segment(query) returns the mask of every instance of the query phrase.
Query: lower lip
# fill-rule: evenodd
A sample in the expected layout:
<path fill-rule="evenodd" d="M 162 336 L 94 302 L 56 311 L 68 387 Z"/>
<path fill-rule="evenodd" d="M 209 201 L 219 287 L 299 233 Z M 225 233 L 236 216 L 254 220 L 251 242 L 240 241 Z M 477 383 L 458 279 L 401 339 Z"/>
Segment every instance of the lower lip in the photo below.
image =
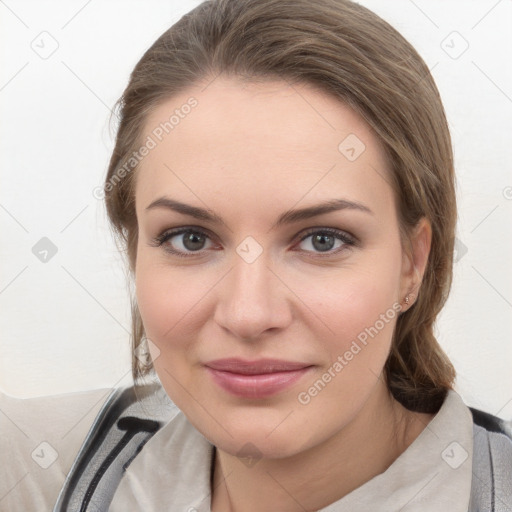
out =
<path fill-rule="evenodd" d="M 277 372 L 264 374 L 252 375 L 240 374 L 212 369 L 211 367 L 206 367 L 213 379 L 220 387 L 234 395 L 246 398 L 265 398 L 276 394 L 288 388 L 294 384 L 309 371 L 312 367 L 306 367 L 298 370 Z"/>

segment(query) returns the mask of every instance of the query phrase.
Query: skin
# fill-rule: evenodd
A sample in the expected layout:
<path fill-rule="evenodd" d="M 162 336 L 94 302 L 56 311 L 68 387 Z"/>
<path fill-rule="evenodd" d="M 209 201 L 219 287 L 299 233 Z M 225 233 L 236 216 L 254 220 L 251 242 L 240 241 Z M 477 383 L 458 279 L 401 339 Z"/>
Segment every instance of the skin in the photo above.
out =
<path fill-rule="evenodd" d="M 411 246 L 401 243 L 395 201 L 384 151 L 371 129 L 356 113 L 336 99 L 308 85 L 290 85 L 285 82 L 252 83 L 221 76 L 205 88 L 206 83 L 197 85 L 161 104 L 146 120 L 144 139 L 193 95 L 199 103 L 143 160 L 138 170 L 135 192 L 139 235 L 135 273 L 137 300 L 148 338 L 153 342 L 154 367 L 166 391 L 191 422 L 216 448 L 212 498 L 212 511 L 278 510 L 282 512 L 317 510 L 337 500 L 385 470 L 421 432 L 433 417 L 408 411 L 389 395 L 382 372 L 390 347 L 397 316 L 387 323 L 306 406 L 296 398 L 326 373 L 363 330 L 396 304 L 405 309 L 404 296 L 418 291 L 432 240 L 429 222 L 423 219 L 411 235 Z M 233 396 L 214 383 L 203 363 L 228 356 L 246 359 L 272 358 L 306 362 L 314 367 L 296 383 L 268 399 L 250 399 Z M 275 227 L 278 217 L 288 210 L 309 207 L 337 198 L 365 205 L 372 213 L 356 209 L 344 209 Z M 188 225 L 207 232 L 204 248 L 195 253 L 184 246 L 181 234 L 158 246 L 152 241 L 164 231 Z M 301 241 L 309 228 L 328 228 L 351 234 L 355 242 L 352 246 L 338 240 L 330 251 L 320 252 L 311 237 Z M 214 212 L 224 223 L 199 220 L 164 207 L 146 208 L 162 196 Z M 338 150 L 339 143 L 354 133 L 366 147 L 353 162 Z M 248 235 L 256 240 L 263 252 L 249 264 L 235 250 Z M 189 254 L 184 258 L 167 252 L 166 246 Z M 240 454 L 256 457 L 249 466 Z"/>

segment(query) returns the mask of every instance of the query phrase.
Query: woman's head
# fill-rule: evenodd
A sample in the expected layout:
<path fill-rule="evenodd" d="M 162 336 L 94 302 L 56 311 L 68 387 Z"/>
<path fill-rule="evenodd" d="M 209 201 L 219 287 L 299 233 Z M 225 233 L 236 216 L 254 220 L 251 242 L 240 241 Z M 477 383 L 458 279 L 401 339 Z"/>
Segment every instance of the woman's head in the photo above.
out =
<path fill-rule="evenodd" d="M 248 418 L 263 432 L 282 414 L 276 405 L 293 404 L 297 408 L 291 424 L 311 423 L 328 408 L 332 417 L 315 430 L 327 432 L 348 421 L 381 381 L 405 407 L 426 412 L 436 411 L 454 378 L 454 370 L 433 336 L 433 324 L 450 288 L 454 231 L 456 218 L 452 150 L 443 107 L 429 70 L 413 48 L 388 24 L 362 6 L 348 1 L 223 0 L 201 4 L 162 35 L 138 63 L 120 102 L 120 124 L 105 186 L 108 215 L 125 246 L 138 289 L 133 311 L 134 350 L 148 337 L 161 354 L 154 362 L 160 379 L 173 400 L 205 431 L 207 415 L 195 398 L 202 397 L 227 419 L 228 429 L 254 440 L 241 418 Z M 264 399 L 268 415 L 261 414 L 261 398 L 239 398 L 215 384 L 203 364 L 230 357 L 254 360 L 268 357 L 311 364 L 311 369 L 288 389 Z M 341 199 L 343 208 L 314 217 L 286 213 Z M 180 226 L 197 226 L 187 237 L 169 231 Z M 134 377 L 149 370 L 134 357 Z M 202 253 L 184 257 L 169 253 L 168 249 Z M 332 408 L 336 399 L 344 405 L 337 414 Z M 220 427 L 211 437 L 227 435 Z"/>

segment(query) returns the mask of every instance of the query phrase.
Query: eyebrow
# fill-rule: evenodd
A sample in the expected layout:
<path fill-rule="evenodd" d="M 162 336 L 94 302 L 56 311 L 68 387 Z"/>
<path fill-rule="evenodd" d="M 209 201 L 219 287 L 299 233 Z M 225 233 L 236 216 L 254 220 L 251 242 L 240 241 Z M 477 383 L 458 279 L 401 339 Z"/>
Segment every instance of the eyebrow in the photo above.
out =
<path fill-rule="evenodd" d="M 297 209 L 293 209 L 281 214 L 277 221 L 272 228 L 273 229 L 284 224 L 290 224 L 309 219 L 320 215 L 342 210 L 353 210 L 362 212 L 373 215 L 374 214 L 368 207 L 361 203 L 342 199 L 332 199 L 313 206 Z M 164 208 L 208 222 L 226 224 L 222 218 L 210 210 L 186 204 L 169 198 L 164 196 L 157 199 L 146 207 L 146 211 L 157 208 Z"/>

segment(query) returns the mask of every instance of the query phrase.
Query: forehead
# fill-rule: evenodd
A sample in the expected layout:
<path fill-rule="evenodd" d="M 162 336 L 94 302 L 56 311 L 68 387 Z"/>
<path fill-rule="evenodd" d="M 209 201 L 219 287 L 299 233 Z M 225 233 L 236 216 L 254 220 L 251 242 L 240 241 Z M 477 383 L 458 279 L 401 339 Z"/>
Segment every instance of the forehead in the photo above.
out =
<path fill-rule="evenodd" d="M 309 85 L 280 82 L 249 83 L 220 76 L 208 85 L 197 85 L 169 99 L 153 111 L 146 121 L 142 140 L 153 140 L 152 148 L 140 163 L 137 176 L 136 195 L 138 203 L 166 194 L 178 195 L 183 199 L 210 197 L 214 194 L 226 198 L 240 199 L 247 206 L 260 204 L 264 197 L 279 198 L 281 203 L 291 206 L 307 196 L 310 200 L 341 195 L 362 201 L 372 198 L 389 201 L 391 189 L 388 183 L 386 158 L 379 141 L 361 117 L 339 100 Z"/>

